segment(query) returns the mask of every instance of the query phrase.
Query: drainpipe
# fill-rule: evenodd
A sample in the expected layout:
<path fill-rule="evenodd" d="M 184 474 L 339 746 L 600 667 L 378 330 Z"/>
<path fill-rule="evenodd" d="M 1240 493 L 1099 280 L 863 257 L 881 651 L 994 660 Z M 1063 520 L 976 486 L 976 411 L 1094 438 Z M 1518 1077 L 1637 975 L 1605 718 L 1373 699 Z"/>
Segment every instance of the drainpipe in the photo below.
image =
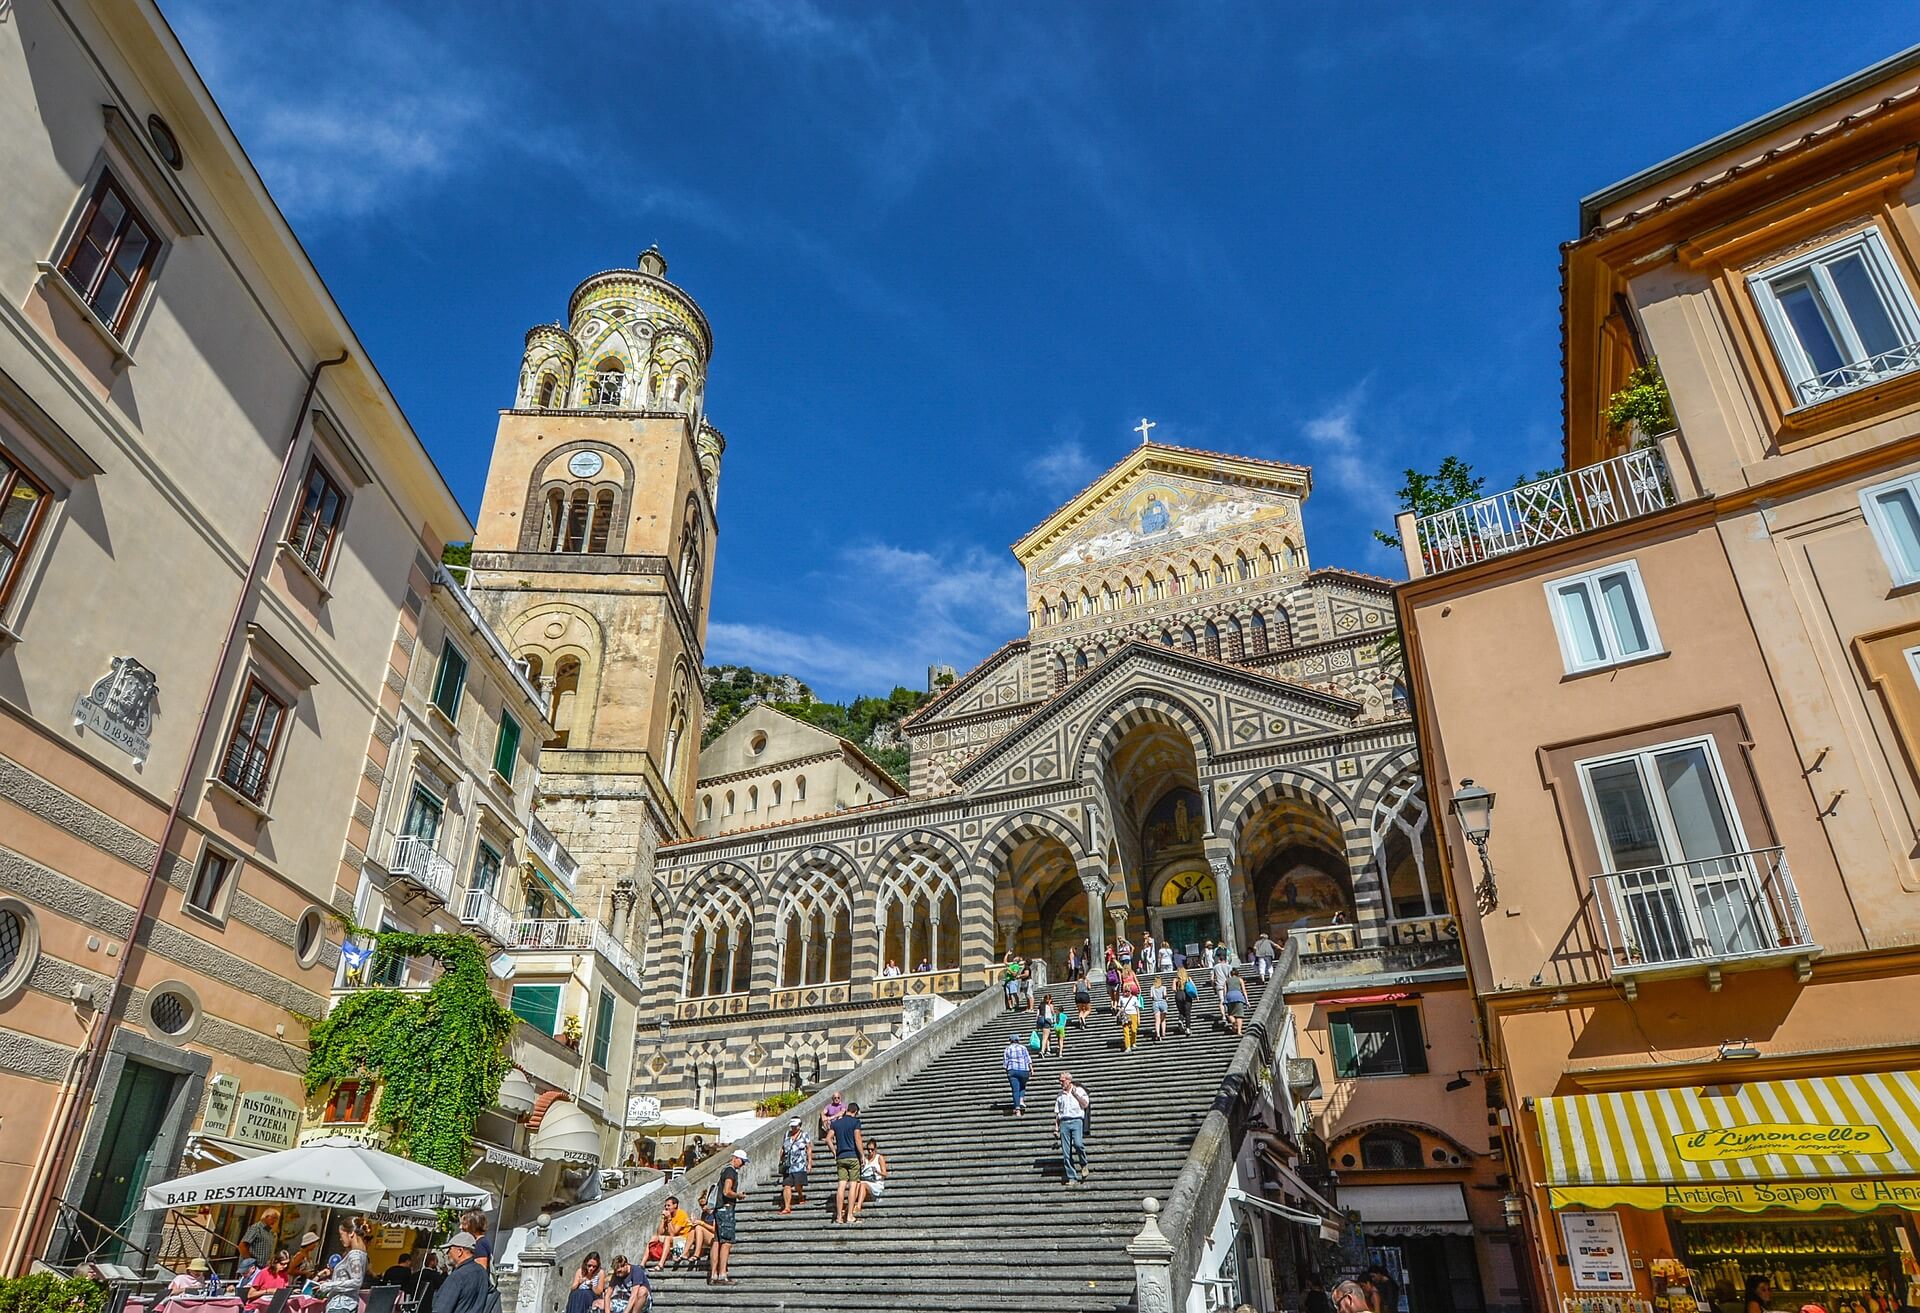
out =
<path fill-rule="evenodd" d="M 189 747 L 129 929 L 120 944 L 118 966 L 106 999 L 97 1001 L 99 1010 L 78 1084 L 73 1090 L 51 1154 L 42 1155 L 46 1174 L 33 1193 L 26 1223 L 16 1233 L 23 1241 L 7 1257 L 7 1271 L 21 1270 L 24 1256 L 38 1254 L 46 1242 L 50 1207 L 59 1190 L 60 1166 L 71 1149 L 105 1057 L 108 1040 L 116 1026 L 113 1016 L 129 971 L 132 951 L 167 859 L 170 836 L 183 810 L 228 663 L 235 649 L 255 591 L 265 569 L 280 501 L 286 490 L 301 443 L 299 439 L 323 371 L 348 361 L 350 353 L 343 350 L 338 356 L 318 362 L 309 373 L 274 489 L 265 507 L 253 550 L 203 701 Z"/>

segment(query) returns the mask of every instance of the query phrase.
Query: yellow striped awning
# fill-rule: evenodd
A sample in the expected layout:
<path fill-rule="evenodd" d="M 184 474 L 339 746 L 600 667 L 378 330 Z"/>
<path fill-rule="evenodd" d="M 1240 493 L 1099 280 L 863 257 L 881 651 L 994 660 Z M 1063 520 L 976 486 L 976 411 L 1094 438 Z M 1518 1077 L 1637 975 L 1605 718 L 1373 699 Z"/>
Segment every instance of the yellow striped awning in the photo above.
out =
<path fill-rule="evenodd" d="M 1549 1181 L 1557 1202 L 1576 1202 L 1572 1190 L 1592 1198 L 1591 1187 L 1652 1186 L 1708 1187 L 1920 1176 L 1920 1072 L 1897 1072 L 1539 1098 L 1534 1105 Z M 1747 1197 L 1743 1190 L 1722 1190 L 1728 1200 Z M 1648 1206 L 1687 1206 L 1650 1204 L 1622 1197 L 1619 1202 Z M 1741 1205 L 1702 1203 L 1706 1207 Z"/>

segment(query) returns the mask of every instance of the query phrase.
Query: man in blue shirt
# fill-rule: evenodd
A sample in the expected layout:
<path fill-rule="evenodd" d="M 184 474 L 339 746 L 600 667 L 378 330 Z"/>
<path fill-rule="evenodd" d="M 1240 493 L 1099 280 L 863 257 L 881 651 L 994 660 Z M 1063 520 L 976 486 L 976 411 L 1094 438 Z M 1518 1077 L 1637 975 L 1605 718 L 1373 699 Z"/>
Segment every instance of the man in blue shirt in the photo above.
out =
<path fill-rule="evenodd" d="M 849 1222 L 851 1201 L 859 1185 L 861 1164 L 864 1157 L 864 1142 L 857 1103 L 849 1103 L 842 1115 L 831 1124 L 834 1140 L 837 1182 L 836 1195 L 836 1223 Z"/>

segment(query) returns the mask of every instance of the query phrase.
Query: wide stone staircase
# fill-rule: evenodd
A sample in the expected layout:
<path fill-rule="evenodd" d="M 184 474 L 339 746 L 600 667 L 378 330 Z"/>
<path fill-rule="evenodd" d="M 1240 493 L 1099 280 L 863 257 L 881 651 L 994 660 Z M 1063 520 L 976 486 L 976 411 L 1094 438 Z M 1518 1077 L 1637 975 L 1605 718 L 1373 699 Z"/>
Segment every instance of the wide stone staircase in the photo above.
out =
<path fill-rule="evenodd" d="M 1001 1014 L 861 1113 L 865 1135 L 878 1139 L 892 1169 L 885 1196 L 869 1203 L 855 1226 L 832 1222 L 835 1170 L 830 1145 L 817 1143 L 806 1205 L 781 1218 L 778 1184 L 756 1185 L 739 1211 L 730 1286 L 709 1287 L 703 1270 L 669 1271 L 652 1279 L 661 1308 L 926 1311 L 1000 1310 L 1103 1311 L 1131 1309 L 1135 1275 L 1125 1247 L 1141 1228 L 1143 1196 L 1167 1197 L 1240 1041 L 1219 1023 L 1217 997 L 1203 983 L 1191 1035 L 1181 1036 L 1172 1011 L 1166 1041 L 1151 1038 L 1151 1011 L 1144 1011 L 1141 1043 L 1130 1053 L 1121 1052 L 1119 1024 L 1107 1011 L 1103 982 L 1087 1030 L 1069 1026 L 1065 1057 L 1035 1058 L 1025 1117 L 1013 1117 L 1001 1056 L 1010 1034 L 1027 1034 L 1030 1012 Z M 1090 1181 L 1077 1187 L 1064 1183 L 1050 1112 L 1063 1066 L 1091 1093 Z M 1056 983 L 1055 1000 L 1072 995 Z"/>

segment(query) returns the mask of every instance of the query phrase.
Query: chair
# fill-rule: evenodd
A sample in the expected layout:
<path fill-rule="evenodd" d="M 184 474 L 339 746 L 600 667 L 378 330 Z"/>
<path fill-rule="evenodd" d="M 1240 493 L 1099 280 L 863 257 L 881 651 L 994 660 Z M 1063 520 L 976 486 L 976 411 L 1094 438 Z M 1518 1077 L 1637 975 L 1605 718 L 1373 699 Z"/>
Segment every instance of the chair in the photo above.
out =
<path fill-rule="evenodd" d="M 285 1313 L 289 1300 L 294 1292 L 293 1286 L 289 1284 L 275 1290 L 272 1294 L 265 1313 Z"/>
<path fill-rule="evenodd" d="M 376 1286 L 368 1290 L 362 1309 L 362 1313 L 394 1313 L 402 1291 L 399 1286 Z"/>

